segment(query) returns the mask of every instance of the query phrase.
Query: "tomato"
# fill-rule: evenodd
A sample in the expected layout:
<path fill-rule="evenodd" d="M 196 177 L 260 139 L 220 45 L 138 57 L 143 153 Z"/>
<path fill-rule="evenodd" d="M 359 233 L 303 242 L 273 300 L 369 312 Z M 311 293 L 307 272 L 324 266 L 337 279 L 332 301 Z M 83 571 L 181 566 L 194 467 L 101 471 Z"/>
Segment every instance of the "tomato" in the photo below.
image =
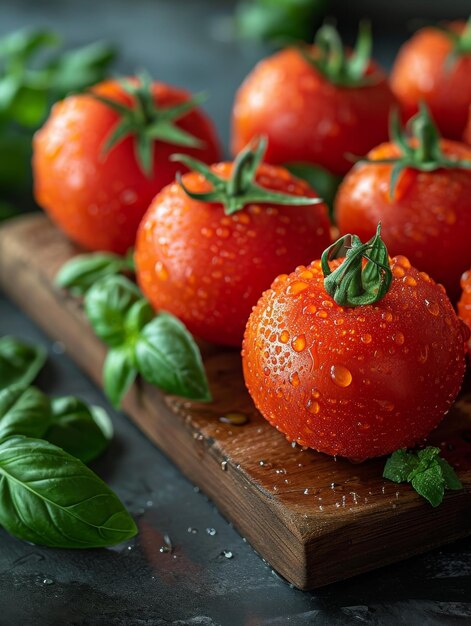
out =
<path fill-rule="evenodd" d="M 377 223 L 381 221 L 383 238 L 391 255 L 405 254 L 415 266 L 419 267 L 445 286 L 452 301 L 456 302 L 459 296 L 459 283 L 461 275 L 471 264 L 471 213 L 470 208 L 471 186 L 471 171 L 466 169 L 471 161 L 471 149 L 463 144 L 436 138 L 431 151 L 435 155 L 440 154 L 436 162 L 427 153 L 422 163 L 419 156 L 422 149 L 429 151 L 429 147 L 423 145 L 424 137 L 434 132 L 431 120 L 423 110 L 411 125 L 418 130 L 410 141 L 405 138 L 378 146 L 367 155 L 367 162 L 359 162 L 345 177 L 339 188 L 335 203 L 335 215 L 341 233 L 355 232 L 364 240 L 374 235 Z M 393 190 L 391 180 L 393 169 L 398 164 L 404 166 Z M 411 156 L 404 153 L 401 141 L 410 143 Z"/>
<path fill-rule="evenodd" d="M 303 52 L 295 48 L 285 49 L 261 61 L 249 75 L 237 92 L 233 111 L 232 128 L 232 148 L 235 153 L 254 136 L 264 133 L 269 139 L 266 161 L 276 164 L 303 162 L 317 164 L 336 174 L 345 174 L 353 166 L 349 154 L 362 155 L 378 143 L 387 139 L 388 118 L 391 107 L 395 102 L 384 72 L 375 62 L 364 58 L 360 71 L 353 76 L 348 69 L 354 55 L 346 57 L 340 43 L 325 52 L 325 39 L 335 39 L 331 27 L 324 27 L 318 34 L 316 46 L 310 47 Z M 336 74 L 331 68 L 331 59 L 336 54 L 341 55 L 343 62 Z"/>
<path fill-rule="evenodd" d="M 461 298 L 458 304 L 458 313 L 461 318 L 467 325 L 471 330 L 471 267 L 470 270 L 464 273 L 461 280 L 462 292 Z M 469 352 L 471 355 L 471 338 L 468 343 Z"/>
<path fill-rule="evenodd" d="M 283 168 L 254 162 L 249 177 L 243 163 L 245 156 L 234 163 L 221 163 L 201 170 L 201 164 L 192 163 L 199 169 L 183 175 L 181 183 L 176 182 L 166 187 L 154 199 L 139 228 L 135 253 L 138 282 L 143 292 L 155 308 L 170 311 L 182 320 L 192 333 L 211 342 L 236 346 L 241 344 L 244 328 L 252 308 L 264 289 L 268 288 L 273 278 L 289 264 L 305 262 L 313 255 L 319 254 L 331 240 L 326 206 L 322 204 L 313 205 L 312 200 L 317 195 L 305 182 L 297 179 Z M 233 196 L 227 193 L 226 201 L 214 188 L 233 184 L 236 179 L 243 179 L 246 189 Z M 199 199 L 199 193 L 209 194 L 209 198 Z M 294 206 L 283 206 L 281 200 Z M 252 177 L 257 187 L 248 180 Z M 249 150 L 246 155 L 255 154 Z"/>
<path fill-rule="evenodd" d="M 370 303 L 353 306 L 349 299 L 361 283 L 349 280 L 344 258 L 327 263 L 333 278 L 338 267 L 339 288 L 349 293 L 342 306 L 336 300 L 338 292 L 327 291 L 321 261 L 317 260 L 292 272 L 278 277 L 260 299 L 248 321 L 243 346 L 243 370 L 247 387 L 258 409 L 267 420 L 290 440 L 328 454 L 360 460 L 387 454 L 397 449 L 417 444 L 439 423 L 453 402 L 460 388 L 465 370 L 464 325 L 457 317 L 444 290 L 425 274 L 412 267 L 405 256 L 397 256 L 389 260 L 386 251 L 385 262 L 390 268 L 390 284 L 382 283 L 383 298 L 374 301 L 377 286 L 369 287 Z M 354 258 L 356 278 L 363 280 L 373 254 L 371 246 L 363 246 L 364 258 Z M 346 259 L 351 263 L 353 250 L 359 250 L 353 240 Z"/>
<path fill-rule="evenodd" d="M 168 159 L 184 142 L 183 150 L 209 163 L 219 158 L 219 149 L 212 123 L 201 110 L 192 106 L 189 94 L 185 91 L 162 83 L 151 83 L 144 79 L 130 79 L 128 87 L 120 81 L 112 80 L 101 83 L 93 89 L 93 94 L 71 95 L 53 107 L 50 117 L 34 138 L 33 170 L 36 200 L 56 223 L 73 241 L 90 250 L 107 250 L 121 254 L 134 244 L 138 224 L 156 193 L 173 180 L 179 166 Z M 107 151 L 107 141 L 126 117 L 110 105 L 98 100 L 95 96 L 105 98 L 139 115 L 143 105 L 147 110 L 139 123 L 135 120 L 131 130 Z M 163 128 L 159 128 L 139 152 L 136 147 L 138 139 L 159 122 Z M 165 119 L 172 111 L 176 114 L 165 124 Z M 169 140 L 158 139 L 165 135 Z"/>
<path fill-rule="evenodd" d="M 465 38 L 471 36 L 471 23 L 466 27 L 465 22 L 451 22 L 446 31 L 431 27 L 422 28 L 407 42 L 401 48 L 394 64 L 391 76 L 391 86 L 402 107 L 405 119 L 408 119 L 417 112 L 420 101 L 426 102 L 443 135 L 452 139 L 461 140 L 466 123 L 471 99 L 471 49 L 468 44 L 464 46 Z M 469 31 L 466 36 L 464 30 Z"/>

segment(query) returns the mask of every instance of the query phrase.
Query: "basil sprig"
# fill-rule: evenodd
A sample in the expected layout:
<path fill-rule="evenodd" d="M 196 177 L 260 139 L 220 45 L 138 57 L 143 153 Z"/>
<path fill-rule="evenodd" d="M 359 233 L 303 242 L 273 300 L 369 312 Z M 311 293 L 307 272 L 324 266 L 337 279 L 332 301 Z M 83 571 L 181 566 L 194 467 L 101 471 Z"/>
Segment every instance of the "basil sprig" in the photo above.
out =
<path fill-rule="evenodd" d="M 45 349 L 41 346 L 34 346 L 23 342 L 11 336 L 5 336 L 0 339 L 0 389 L 4 389 L 14 384 L 21 384 L 28 385 L 34 380 L 45 362 L 47 354 Z"/>
<path fill-rule="evenodd" d="M 137 531 L 135 523 L 118 498 L 104 482 L 80 461 L 60 448 L 43 440 L 19 436 L 14 436 L 0 442 L 0 523 L 9 533 L 31 542 L 51 547 L 68 548 L 95 548 L 108 546 L 125 541 L 135 535 Z"/>
<path fill-rule="evenodd" d="M 155 316 L 149 303 L 141 294 L 137 286 L 123 275 L 105 277 L 97 281 L 86 293 L 84 303 L 86 313 L 95 332 L 110 348 L 104 364 L 103 377 L 105 393 L 114 406 L 120 406 L 122 400 L 138 373 L 150 383 L 169 393 L 196 400 L 209 401 L 211 397 L 199 349 L 191 335 L 180 321 L 168 313 L 161 313 Z"/>
<path fill-rule="evenodd" d="M 395 451 L 387 461 L 382 476 L 396 483 L 409 482 L 417 493 L 423 497 L 434 507 L 438 506 L 443 500 L 445 489 L 456 490 L 462 489 L 462 484 L 452 467 L 441 457 L 439 448 L 430 446 L 418 451 L 409 451 L 402 449 Z"/>
<path fill-rule="evenodd" d="M 81 400 L 73 396 L 50 399 L 37 388 L 14 385 L 0 392 L 0 440 L 17 435 L 44 439 L 62 448 L 67 452 L 87 463 L 98 457 L 107 447 L 113 435 L 111 422 L 106 412 L 99 407 L 89 406 Z"/>

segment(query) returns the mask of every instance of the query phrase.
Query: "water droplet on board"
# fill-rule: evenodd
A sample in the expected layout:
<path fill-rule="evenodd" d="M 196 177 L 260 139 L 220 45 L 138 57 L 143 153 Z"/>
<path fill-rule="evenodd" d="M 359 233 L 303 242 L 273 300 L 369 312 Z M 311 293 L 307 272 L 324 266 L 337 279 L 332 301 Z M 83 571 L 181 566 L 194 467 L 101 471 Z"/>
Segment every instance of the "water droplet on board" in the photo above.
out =
<path fill-rule="evenodd" d="M 206 528 L 206 533 L 210 536 L 215 536 L 217 533 L 216 529 L 214 528 Z"/>
<path fill-rule="evenodd" d="M 170 553 L 170 555 L 173 551 L 173 545 L 171 540 L 168 534 L 163 535 L 164 544 L 160 547 L 159 551 L 162 553 Z"/>
<path fill-rule="evenodd" d="M 54 581 L 50 578 L 44 578 L 43 580 L 43 584 L 48 586 L 54 584 Z"/>
<path fill-rule="evenodd" d="M 222 461 L 220 465 L 220 466 L 223 471 L 227 471 L 228 463 L 227 461 Z"/>
<path fill-rule="evenodd" d="M 332 365 L 330 370 L 330 374 L 333 381 L 337 386 L 345 388 L 349 386 L 352 382 L 352 375 L 349 369 L 342 365 Z"/>
<path fill-rule="evenodd" d="M 248 416 L 241 412 L 229 412 L 219 418 L 219 421 L 223 423 L 239 426 L 246 424 L 249 420 Z"/>
<path fill-rule="evenodd" d="M 54 354 L 59 355 L 64 354 L 66 350 L 64 343 L 59 341 L 55 341 L 52 345 L 51 349 Z"/>
<path fill-rule="evenodd" d="M 198 533 L 198 529 L 193 527 L 188 527 L 187 530 L 188 533 L 191 534 L 196 534 Z"/>
<path fill-rule="evenodd" d="M 223 550 L 221 554 L 226 558 L 228 559 L 232 559 L 233 558 L 233 554 L 232 551 L 228 550 Z"/>

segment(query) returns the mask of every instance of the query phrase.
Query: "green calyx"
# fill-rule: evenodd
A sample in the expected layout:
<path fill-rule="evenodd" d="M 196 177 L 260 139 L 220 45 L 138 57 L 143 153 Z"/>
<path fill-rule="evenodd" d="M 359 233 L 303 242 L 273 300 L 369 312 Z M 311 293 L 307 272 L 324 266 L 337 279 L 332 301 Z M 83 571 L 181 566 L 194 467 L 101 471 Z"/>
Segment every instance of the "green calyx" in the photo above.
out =
<path fill-rule="evenodd" d="M 133 97 L 133 104 L 128 106 L 94 92 L 89 92 L 90 96 L 110 107 L 120 115 L 120 119 L 104 142 L 102 151 L 106 154 L 115 145 L 129 136 L 134 137 L 134 143 L 136 158 L 142 170 L 150 178 L 153 174 L 154 146 L 155 139 L 172 145 L 201 148 L 204 142 L 176 125 L 175 122 L 204 101 L 206 96 L 201 94 L 173 106 L 160 108 L 156 103 L 152 90 L 152 82 L 150 76 L 146 73 L 141 73 L 136 83 L 125 79 L 119 81 L 123 89 Z"/>
<path fill-rule="evenodd" d="M 183 154 L 172 155 L 171 159 L 183 163 L 189 168 L 201 174 L 214 187 L 211 191 L 200 193 L 190 191 L 185 185 L 180 174 L 177 175 L 177 180 L 184 191 L 190 198 L 205 202 L 224 204 L 225 214 L 230 215 L 242 209 L 249 204 L 256 203 L 264 204 L 269 203 L 284 205 L 313 205 L 322 202 L 323 199 L 292 195 L 271 191 L 259 185 L 255 182 L 256 173 L 265 153 L 267 144 L 266 138 L 261 137 L 255 147 L 251 144 L 245 147 L 235 159 L 231 177 L 227 180 L 219 176 L 207 165 L 195 159 Z"/>
<path fill-rule="evenodd" d="M 390 128 L 390 140 L 402 151 L 399 157 L 384 159 L 359 159 L 359 163 L 379 164 L 384 163 L 393 165 L 391 175 L 389 192 L 390 198 L 394 198 L 395 190 L 400 176 L 404 169 L 410 168 L 426 172 L 430 172 L 442 168 L 450 169 L 455 168 L 471 169 L 471 161 L 449 158 L 443 153 L 440 143 L 441 136 L 425 104 L 421 103 L 419 112 L 409 120 L 406 130 L 402 129 L 398 111 L 394 110 L 391 115 Z"/>
<path fill-rule="evenodd" d="M 373 84 L 378 81 L 376 75 L 366 75 L 371 56 L 372 42 L 370 23 L 360 22 L 357 40 L 352 55 L 347 55 L 338 32 L 334 26 L 326 24 L 317 31 L 314 42 L 315 46 L 313 52 L 309 49 L 300 49 L 303 58 L 325 77 L 329 82 L 341 87 L 361 87 Z"/>
<path fill-rule="evenodd" d="M 434 26 L 444 34 L 445 34 L 452 44 L 452 49 L 445 62 L 445 68 L 450 70 L 454 64 L 460 57 L 471 54 L 471 17 L 470 15 L 463 30 L 460 34 L 449 28 L 438 25 Z"/>
<path fill-rule="evenodd" d="M 321 259 L 321 263 L 324 276 L 324 286 L 326 291 L 340 306 L 353 307 L 372 304 L 382 299 L 388 291 L 392 280 L 392 274 L 389 264 L 388 251 L 380 235 L 381 227 L 379 223 L 375 235 L 367 243 L 363 244 L 358 236 L 348 234 L 342 237 L 323 252 Z M 328 262 L 345 254 L 345 259 L 341 265 L 332 272 Z M 363 258 L 368 262 L 363 267 Z"/>

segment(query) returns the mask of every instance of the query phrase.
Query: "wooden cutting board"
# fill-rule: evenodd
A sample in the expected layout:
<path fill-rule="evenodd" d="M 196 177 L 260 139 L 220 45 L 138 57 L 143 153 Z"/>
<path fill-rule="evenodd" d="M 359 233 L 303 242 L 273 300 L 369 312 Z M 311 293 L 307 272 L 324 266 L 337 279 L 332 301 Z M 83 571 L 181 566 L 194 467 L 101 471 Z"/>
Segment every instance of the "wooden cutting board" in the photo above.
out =
<path fill-rule="evenodd" d="M 205 345 L 202 349 L 214 400 L 209 406 L 168 396 L 141 382 L 130 391 L 124 402 L 125 412 L 173 461 L 189 479 L 203 490 L 267 562 L 290 582 L 302 589 L 311 589 L 400 560 L 471 533 L 471 392 L 463 393 L 451 412 L 430 439 L 430 443 L 442 446 L 445 454 L 455 466 L 465 487 L 461 492 L 448 492 L 442 505 L 435 510 L 407 485 L 397 485 L 382 478 L 383 459 L 356 464 L 292 446 L 260 416 L 247 393 L 243 382 L 239 352 Z M 80 302 L 54 287 L 53 279 L 61 265 L 78 252 L 44 215 L 34 214 L 13 220 L 0 229 L 0 284 L 8 295 L 53 338 L 64 343 L 70 356 L 100 386 L 105 347 L 93 334 L 82 311 Z M 219 420 L 231 412 L 243 412 L 250 420 L 240 427 Z"/>

